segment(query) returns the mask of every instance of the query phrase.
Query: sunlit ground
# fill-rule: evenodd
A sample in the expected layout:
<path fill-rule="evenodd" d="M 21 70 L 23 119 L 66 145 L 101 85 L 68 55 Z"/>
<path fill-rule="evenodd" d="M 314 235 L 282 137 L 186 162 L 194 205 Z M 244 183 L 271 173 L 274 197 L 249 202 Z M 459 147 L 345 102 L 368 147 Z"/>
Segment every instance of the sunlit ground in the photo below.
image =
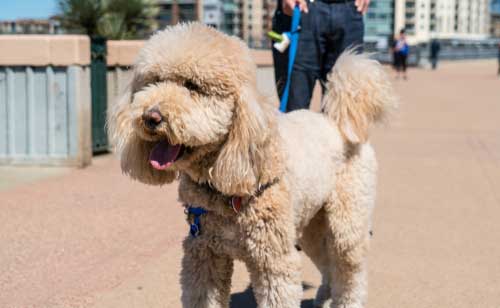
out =
<path fill-rule="evenodd" d="M 500 307 L 500 189 L 500 80 L 496 75 L 496 61 L 443 63 L 437 72 L 419 69 L 411 69 L 408 81 L 393 81 L 402 101 L 400 111 L 395 114 L 390 125 L 377 129 L 372 139 L 379 158 L 379 175 L 378 198 L 374 224 L 374 233 L 369 262 L 369 307 L 441 308 Z M 71 170 L 33 182 L 11 185 L 0 192 L 0 307 L 180 307 L 179 277 L 182 239 L 187 233 L 183 212 L 176 201 L 175 185 L 161 188 L 149 187 L 131 181 L 121 175 L 116 159 L 109 155 L 96 158 L 91 167 L 81 170 Z M 249 280 L 243 265 L 237 264 L 233 280 L 232 307 L 255 307 L 248 286 Z M 305 257 L 303 275 L 305 289 L 303 307 L 312 307 L 312 299 L 321 278 Z M 8 174 L 0 170 L 0 183 L 15 176 L 16 168 L 10 168 Z M 272 81 L 272 74 L 260 77 Z"/>

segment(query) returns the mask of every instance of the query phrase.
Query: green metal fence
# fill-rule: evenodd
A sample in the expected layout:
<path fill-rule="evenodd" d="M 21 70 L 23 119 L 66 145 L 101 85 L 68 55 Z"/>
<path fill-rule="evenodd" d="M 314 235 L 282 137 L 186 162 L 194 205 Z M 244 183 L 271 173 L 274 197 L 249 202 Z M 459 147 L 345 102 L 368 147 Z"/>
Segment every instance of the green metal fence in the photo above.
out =
<path fill-rule="evenodd" d="M 106 56 L 107 52 L 106 43 L 106 39 L 101 37 L 93 37 L 91 40 L 91 87 L 92 109 L 92 145 L 94 153 L 105 152 L 109 148 L 107 135 L 105 125 L 106 125 L 107 103 L 107 71 Z"/>

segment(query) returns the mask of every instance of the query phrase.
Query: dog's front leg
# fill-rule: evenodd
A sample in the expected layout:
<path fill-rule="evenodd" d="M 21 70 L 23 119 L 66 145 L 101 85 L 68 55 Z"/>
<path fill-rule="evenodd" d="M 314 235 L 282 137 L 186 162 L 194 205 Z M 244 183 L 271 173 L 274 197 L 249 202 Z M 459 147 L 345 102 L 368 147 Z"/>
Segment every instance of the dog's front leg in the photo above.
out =
<path fill-rule="evenodd" d="M 254 294 L 259 308 L 299 308 L 302 296 L 302 289 L 300 273 L 300 256 L 294 247 L 289 253 L 285 255 L 267 256 L 260 260 L 256 263 L 252 262 L 246 262 L 250 273 Z"/>
<path fill-rule="evenodd" d="M 231 282 L 231 278 L 233 271 L 233 259 L 226 255 L 214 253 L 207 245 L 203 238 L 197 238 L 187 237 L 183 244 L 184 254 L 182 262 L 181 278 L 182 292 L 182 303 L 184 308 L 220 308 L 229 307 L 229 302 Z"/>

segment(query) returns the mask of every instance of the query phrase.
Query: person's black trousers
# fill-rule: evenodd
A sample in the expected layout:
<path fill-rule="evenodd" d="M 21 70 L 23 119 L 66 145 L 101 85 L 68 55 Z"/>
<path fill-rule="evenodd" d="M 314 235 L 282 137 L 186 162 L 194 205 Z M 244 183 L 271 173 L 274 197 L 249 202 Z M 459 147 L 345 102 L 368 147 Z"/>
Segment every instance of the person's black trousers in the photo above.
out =
<path fill-rule="evenodd" d="M 433 69 L 434 71 L 437 67 L 438 63 L 438 58 L 437 56 L 435 57 L 431 57 L 432 70 Z"/>
<path fill-rule="evenodd" d="M 301 15 L 301 26 L 298 47 L 292 74 L 287 108 L 287 112 L 299 109 L 308 109 L 315 83 L 319 79 L 323 85 L 326 81 L 329 72 L 342 52 L 349 48 L 354 48 L 361 53 L 363 46 L 364 25 L 362 13 L 358 12 L 353 1 L 326 1 L 317 0 L 308 3 L 309 13 Z M 283 54 L 273 48 L 273 55 L 275 74 L 275 79 L 279 97 L 280 98 L 286 84 L 288 60 L 288 48 Z M 291 17 L 284 14 L 281 10 L 281 1 L 278 1 L 278 8 L 273 18 L 273 31 L 280 33 L 290 31 Z"/>

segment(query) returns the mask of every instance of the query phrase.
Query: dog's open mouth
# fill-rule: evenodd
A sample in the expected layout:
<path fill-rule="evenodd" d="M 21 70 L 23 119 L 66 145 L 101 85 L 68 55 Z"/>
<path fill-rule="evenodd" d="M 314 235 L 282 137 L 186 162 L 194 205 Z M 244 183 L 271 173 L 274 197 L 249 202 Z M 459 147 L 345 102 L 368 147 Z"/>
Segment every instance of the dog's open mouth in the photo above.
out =
<path fill-rule="evenodd" d="M 171 145 L 168 141 L 164 140 L 155 145 L 151 151 L 149 158 L 149 161 L 152 167 L 158 170 L 164 170 L 170 166 L 183 155 L 185 148 L 183 145 Z"/>

